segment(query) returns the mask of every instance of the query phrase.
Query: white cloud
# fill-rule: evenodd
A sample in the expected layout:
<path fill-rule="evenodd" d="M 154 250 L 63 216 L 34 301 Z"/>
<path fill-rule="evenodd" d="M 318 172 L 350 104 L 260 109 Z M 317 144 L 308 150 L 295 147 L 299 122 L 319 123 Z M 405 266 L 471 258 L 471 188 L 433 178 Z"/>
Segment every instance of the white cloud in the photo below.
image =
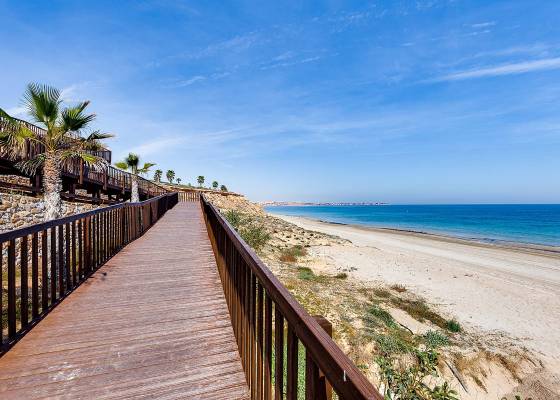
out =
<path fill-rule="evenodd" d="M 202 81 L 206 79 L 206 77 L 199 75 L 198 75 L 189 79 L 180 81 L 173 85 L 175 87 L 182 87 L 189 86 L 197 82 Z"/>
<path fill-rule="evenodd" d="M 126 152 L 126 153 L 130 152 L 138 154 L 142 157 L 145 158 L 145 157 L 159 153 L 167 149 L 174 147 L 183 143 L 186 139 L 179 137 L 163 137 L 152 141 L 143 143 L 139 145 L 133 147 Z M 121 155 L 124 156 L 125 154 Z"/>
<path fill-rule="evenodd" d="M 537 71 L 560 69 L 560 57 L 552 58 L 529 61 L 507 64 L 458 72 L 442 76 L 431 81 L 450 81 L 470 79 L 497 76 L 509 75 L 527 73 Z"/>
<path fill-rule="evenodd" d="M 19 107 L 15 107 L 9 108 L 5 110 L 7 114 L 13 117 L 20 117 L 26 114 L 27 108 L 23 106 L 17 106 Z"/>
<path fill-rule="evenodd" d="M 481 28 L 485 28 L 496 25 L 496 22 L 494 21 L 487 21 L 489 22 L 484 22 L 472 24 L 470 26 L 473 28 L 477 29 Z"/>

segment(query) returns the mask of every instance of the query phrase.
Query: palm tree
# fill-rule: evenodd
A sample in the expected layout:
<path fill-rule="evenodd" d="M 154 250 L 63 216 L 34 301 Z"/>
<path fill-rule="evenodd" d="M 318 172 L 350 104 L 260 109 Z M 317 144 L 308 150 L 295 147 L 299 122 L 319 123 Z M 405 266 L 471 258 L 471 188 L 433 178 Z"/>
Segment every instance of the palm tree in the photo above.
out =
<path fill-rule="evenodd" d="M 216 190 L 217 190 L 219 185 L 217 181 L 213 181 L 212 184 L 213 189 Z"/>
<path fill-rule="evenodd" d="M 175 177 L 175 172 L 173 170 L 169 170 L 166 172 L 166 176 L 169 183 L 173 183 L 173 181 Z"/>
<path fill-rule="evenodd" d="M 129 153 L 129 155 L 122 161 L 115 163 L 116 167 L 123 170 L 128 170 L 132 173 L 131 202 L 139 202 L 138 180 L 137 177 L 140 174 L 146 174 L 152 166 L 157 165 L 154 163 L 144 163 L 143 167 L 139 168 L 140 161 L 140 157 L 133 153 Z"/>
<path fill-rule="evenodd" d="M 91 102 L 87 101 L 81 102 L 74 106 L 63 107 L 60 91 L 47 85 L 33 83 L 28 85 L 23 97 L 23 103 L 34 122 L 40 124 L 45 129 L 46 133 L 33 132 L 25 126 L 23 122 L 8 115 L 4 110 L 0 109 L 0 116 L 6 121 L 0 129 L 0 145 L 8 151 L 11 158 L 16 159 L 25 153 L 25 149 L 28 143 L 34 143 L 43 151 L 31 159 L 18 162 L 15 166 L 25 173 L 31 175 L 36 174 L 38 170 L 42 168 L 45 212 L 46 221 L 58 218 L 62 215 L 62 204 L 61 200 L 62 184 L 61 174 L 63 167 L 70 164 L 74 161 L 81 160 L 89 167 L 99 170 L 104 170 L 107 166 L 107 161 L 91 152 L 104 149 L 100 141 L 114 136 L 96 131 L 85 137 L 81 135 L 84 130 L 95 118 L 95 114 L 86 114 L 85 110 Z"/>
<path fill-rule="evenodd" d="M 228 190 L 226 186 L 222 184 L 220 190 L 225 192 L 229 191 Z"/>
<path fill-rule="evenodd" d="M 203 176 L 199 176 L 198 175 L 197 180 L 199 187 L 202 187 L 203 183 L 204 185 L 205 177 Z"/>
<path fill-rule="evenodd" d="M 162 170 L 158 169 L 154 172 L 154 181 L 159 182 L 161 182 L 162 174 Z"/>
<path fill-rule="evenodd" d="M 181 180 L 181 178 L 177 178 L 177 184 L 180 184 Z"/>

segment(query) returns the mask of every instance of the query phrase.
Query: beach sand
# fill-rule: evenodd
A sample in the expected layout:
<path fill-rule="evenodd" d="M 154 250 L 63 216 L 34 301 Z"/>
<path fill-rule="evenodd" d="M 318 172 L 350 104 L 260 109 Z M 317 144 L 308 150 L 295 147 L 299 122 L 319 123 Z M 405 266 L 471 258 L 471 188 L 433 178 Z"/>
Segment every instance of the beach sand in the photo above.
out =
<path fill-rule="evenodd" d="M 450 316 L 454 317 L 464 326 L 489 335 L 508 336 L 516 345 L 524 346 L 541 356 L 547 367 L 553 371 L 560 371 L 560 248 L 554 248 L 487 244 L 435 235 L 328 223 L 300 217 L 275 215 L 305 229 L 337 236 L 349 240 L 351 244 L 336 244 L 311 248 L 316 255 L 328 260 L 339 269 L 350 270 L 352 275 L 359 279 L 405 285 L 410 290 L 428 299 Z"/>

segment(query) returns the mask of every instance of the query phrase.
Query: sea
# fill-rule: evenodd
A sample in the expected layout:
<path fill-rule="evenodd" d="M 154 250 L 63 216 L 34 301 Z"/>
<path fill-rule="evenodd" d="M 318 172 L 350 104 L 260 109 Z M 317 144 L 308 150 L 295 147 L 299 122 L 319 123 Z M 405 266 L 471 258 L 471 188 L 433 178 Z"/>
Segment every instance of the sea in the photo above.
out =
<path fill-rule="evenodd" d="M 436 234 L 486 242 L 506 242 L 524 244 L 551 246 L 560 246 L 560 204 L 534 205 L 491 204 L 493 205 L 316 205 L 294 206 L 266 206 L 266 211 L 272 214 L 306 217 L 331 223 L 350 224 Z"/>

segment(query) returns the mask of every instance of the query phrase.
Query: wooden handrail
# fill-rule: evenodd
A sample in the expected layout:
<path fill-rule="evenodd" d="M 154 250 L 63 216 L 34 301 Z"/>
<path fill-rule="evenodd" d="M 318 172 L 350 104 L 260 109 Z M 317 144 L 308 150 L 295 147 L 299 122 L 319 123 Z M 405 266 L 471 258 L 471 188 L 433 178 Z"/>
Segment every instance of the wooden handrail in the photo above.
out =
<path fill-rule="evenodd" d="M 123 203 L 18 229 L 0 234 L 0 271 L 5 264 L 7 271 L 7 285 L 3 281 L 0 273 L 0 292 L 7 286 L 7 304 L 2 304 L 4 296 L 0 296 L 0 310 L 3 318 L 0 333 L 0 357 L 70 293 L 127 244 L 142 235 L 162 216 L 179 201 L 176 193 L 169 193 L 138 203 Z M 7 327 L 7 336 L 3 333 Z"/>
<path fill-rule="evenodd" d="M 203 195 L 201 202 L 223 287 L 248 384 L 253 398 L 272 399 L 272 351 L 275 355 L 274 399 L 296 400 L 298 393 L 298 342 L 302 345 L 310 359 L 306 360 L 305 398 L 309 400 L 322 399 L 326 397 L 320 378 L 320 370 L 341 399 L 372 399 L 381 400 L 382 396 L 329 336 L 314 318 L 310 316 L 259 258 L 221 214 Z M 283 358 L 285 350 L 287 354 L 287 367 L 285 372 Z M 287 391 L 284 398 L 283 387 L 285 378 Z M 287 323 L 287 337 L 284 331 Z"/>

